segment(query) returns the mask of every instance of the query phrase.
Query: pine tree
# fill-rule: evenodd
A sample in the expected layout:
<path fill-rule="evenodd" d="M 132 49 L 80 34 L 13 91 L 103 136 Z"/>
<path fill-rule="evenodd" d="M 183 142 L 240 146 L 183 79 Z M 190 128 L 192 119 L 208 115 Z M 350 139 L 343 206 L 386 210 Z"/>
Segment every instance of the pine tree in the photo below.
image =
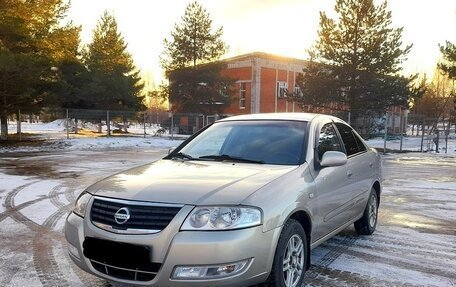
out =
<path fill-rule="evenodd" d="M 225 65 L 223 62 L 216 62 L 227 51 L 227 46 L 222 40 L 223 28 L 213 29 L 209 13 L 197 2 L 192 2 L 187 7 L 180 23 L 176 24 L 171 34 L 171 40 L 165 39 L 164 44 L 165 48 L 161 58 L 161 65 L 169 79 L 169 99 L 173 106 L 173 110 L 179 112 L 194 112 L 213 113 L 220 112 L 230 103 L 233 92 L 231 88 L 233 80 L 220 74 Z"/>
<path fill-rule="evenodd" d="M 292 100 L 300 105 L 301 109 L 313 112 L 318 112 L 320 108 L 332 103 L 337 96 L 337 88 L 336 79 L 334 75 L 334 68 L 317 62 L 314 59 L 314 54 L 310 51 L 311 57 L 309 62 L 303 70 L 303 73 L 298 74 L 296 78 L 296 85 L 299 89 L 289 93 L 287 96 L 288 100 Z"/>
<path fill-rule="evenodd" d="M 438 64 L 439 69 L 451 79 L 452 79 L 456 80 L 456 45 L 448 41 L 447 40 L 445 46 L 440 46 L 440 50 L 443 56 L 443 60 L 442 62 Z"/>
<path fill-rule="evenodd" d="M 79 42 L 79 27 L 75 27 L 71 22 L 61 26 L 69 7 L 66 1 L 60 0 L 37 1 L 27 0 L 20 1 L 10 0 L 0 0 L 0 105 L 1 139 L 7 139 L 7 119 L 9 115 L 16 113 L 20 108 L 22 112 L 35 112 L 48 102 L 59 80 L 58 75 L 59 66 L 63 61 L 76 59 Z"/>
<path fill-rule="evenodd" d="M 89 103 L 94 107 L 101 109 L 109 109 L 113 110 L 126 109 L 135 109 L 142 108 L 142 98 L 141 93 L 143 84 L 140 78 L 139 72 L 135 66 L 131 55 L 127 51 L 127 45 L 124 40 L 117 27 L 117 23 L 114 17 L 107 12 L 104 12 L 95 29 L 93 35 L 92 43 L 89 44 L 84 54 L 84 62 L 89 71 L 91 81 L 85 95 L 85 101 Z"/>
<path fill-rule="evenodd" d="M 438 65 L 438 69 L 452 81 L 452 90 L 448 92 L 449 98 L 450 96 L 451 101 L 448 101 L 448 105 L 452 105 L 449 118 L 448 131 L 449 131 L 450 122 L 455 123 L 456 121 L 456 92 L 455 88 L 456 72 L 456 45 L 448 41 L 447 40 L 444 46 L 440 46 L 440 50 L 443 57 L 442 61 Z"/>
<path fill-rule="evenodd" d="M 223 26 L 213 31 L 212 24 L 209 13 L 196 1 L 189 4 L 186 8 L 185 13 L 181 20 L 181 24 L 176 24 L 171 34 L 172 40 L 165 39 L 164 42 L 165 49 L 161 60 L 162 66 L 167 72 L 177 69 L 192 66 L 194 69 L 198 64 L 202 64 L 217 60 L 226 52 L 227 47 L 221 38 L 223 34 Z"/>
<path fill-rule="evenodd" d="M 336 92 L 331 91 L 332 101 L 347 107 L 352 111 L 352 118 L 363 117 L 375 117 L 383 113 L 388 106 L 395 105 L 406 106 L 414 77 L 407 78 L 400 76 L 401 66 L 412 46 L 410 45 L 404 47 L 401 39 L 404 28 L 392 28 L 392 13 L 387 10 L 387 1 L 375 6 L 374 0 L 336 0 L 335 11 L 338 15 L 337 19 L 330 18 L 324 12 L 320 12 L 320 27 L 318 32 L 319 36 L 313 50 L 316 56 L 315 60 L 324 64 L 331 69 L 332 82 L 337 85 Z M 309 83 L 305 81 L 300 84 L 304 86 Z M 329 73 L 325 73 L 326 78 Z"/>

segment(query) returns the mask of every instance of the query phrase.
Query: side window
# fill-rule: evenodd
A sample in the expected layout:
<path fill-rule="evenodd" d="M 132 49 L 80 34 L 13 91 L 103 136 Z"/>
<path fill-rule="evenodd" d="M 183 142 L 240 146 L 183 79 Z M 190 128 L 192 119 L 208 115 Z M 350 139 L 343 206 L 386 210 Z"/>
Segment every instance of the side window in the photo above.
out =
<path fill-rule="evenodd" d="M 342 140 L 344 144 L 347 156 L 350 156 L 357 153 L 365 151 L 365 149 L 364 145 L 359 146 L 357 142 L 361 139 L 357 139 L 352 131 L 352 128 L 342 123 L 337 123 L 335 124 L 342 138 Z"/>
<path fill-rule="evenodd" d="M 323 155 L 326 151 L 342 151 L 342 149 L 336 132 L 332 124 L 330 123 L 329 123 L 324 125 L 321 129 L 320 133 L 319 138 L 317 149 L 319 159 L 321 160 Z"/>
<path fill-rule="evenodd" d="M 358 152 L 362 152 L 366 151 L 366 149 L 365 145 L 364 145 L 362 140 L 358 134 L 356 134 L 352 129 L 352 132 L 355 138 L 358 148 Z"/>

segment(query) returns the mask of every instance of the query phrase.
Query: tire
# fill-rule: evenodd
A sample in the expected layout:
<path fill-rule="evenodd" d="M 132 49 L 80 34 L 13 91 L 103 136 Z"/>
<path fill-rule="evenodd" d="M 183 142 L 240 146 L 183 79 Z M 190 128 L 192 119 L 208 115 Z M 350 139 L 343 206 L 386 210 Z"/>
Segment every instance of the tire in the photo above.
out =
<path fill-rule="evenodd" d="M 375 230 L 377 225 L 378 219 L 378 197 L 376 191 L 372 188 L 367 204 L 362 217 L 354 223 L 355 231 L 360 235 L 372 235 Z"/>
<path fill-rule="evenodd" d="M 300 287 L 303 282 L 307 264 L 307 239 L 305 231 L 299 222 L 293 219 L 289 219 L 285 224 L 282 230 L 277 246 L 271 272 L 267 280 L 262 286 L 287 287 Z"/>

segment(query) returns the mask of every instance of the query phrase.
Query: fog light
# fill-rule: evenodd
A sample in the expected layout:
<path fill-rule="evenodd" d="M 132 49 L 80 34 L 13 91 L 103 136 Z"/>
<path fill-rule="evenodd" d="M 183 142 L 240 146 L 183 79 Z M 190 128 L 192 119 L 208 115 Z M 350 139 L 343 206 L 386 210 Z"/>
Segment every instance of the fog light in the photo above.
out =
<path fill-rule="evenodd" d="M 251 260 L 251 259 L 220 265 L 200 266 L 180 266 L 176 267 L 171 278 L 179 280 L 195 280 L 214 279 L 227 277 L 237 275 L 241 273 L 246 270 Z"/>
<path fill-rule="evenodd" d="M 80 259 L 79 254 L 79 253 L 78 249 L 74 246 L 72 244 L 68 243 L 68 249 L 71 254 L 77 258 Z"/>

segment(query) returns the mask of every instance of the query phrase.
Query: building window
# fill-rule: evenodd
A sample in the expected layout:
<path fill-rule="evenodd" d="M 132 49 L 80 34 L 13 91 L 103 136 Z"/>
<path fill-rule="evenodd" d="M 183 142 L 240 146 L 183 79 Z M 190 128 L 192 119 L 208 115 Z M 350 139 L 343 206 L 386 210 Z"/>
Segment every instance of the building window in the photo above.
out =
<path fill-rule="evenodd" d="M 240 109 L 245 109 L 246 105 L 246 84 L 247 83 L 243 82 L 241 83 L 240 84 L 240 90 L 239 105 Z"/>
<path fill-rule="evenodd" d="M 294 90 L 294 95 L 295 97 L 299 97 L 301 98 L 303 97 L 303 93 L 300 87 L 301 86 L 295 85 Z"/>
<path fill-rule="evenodd" d="M 285 98 L 287 96 L 288 90 L 288 83 L 286 82 L 279 82 L 281 81 L 277 82 L 276 94 L 278 98 Z"/>

